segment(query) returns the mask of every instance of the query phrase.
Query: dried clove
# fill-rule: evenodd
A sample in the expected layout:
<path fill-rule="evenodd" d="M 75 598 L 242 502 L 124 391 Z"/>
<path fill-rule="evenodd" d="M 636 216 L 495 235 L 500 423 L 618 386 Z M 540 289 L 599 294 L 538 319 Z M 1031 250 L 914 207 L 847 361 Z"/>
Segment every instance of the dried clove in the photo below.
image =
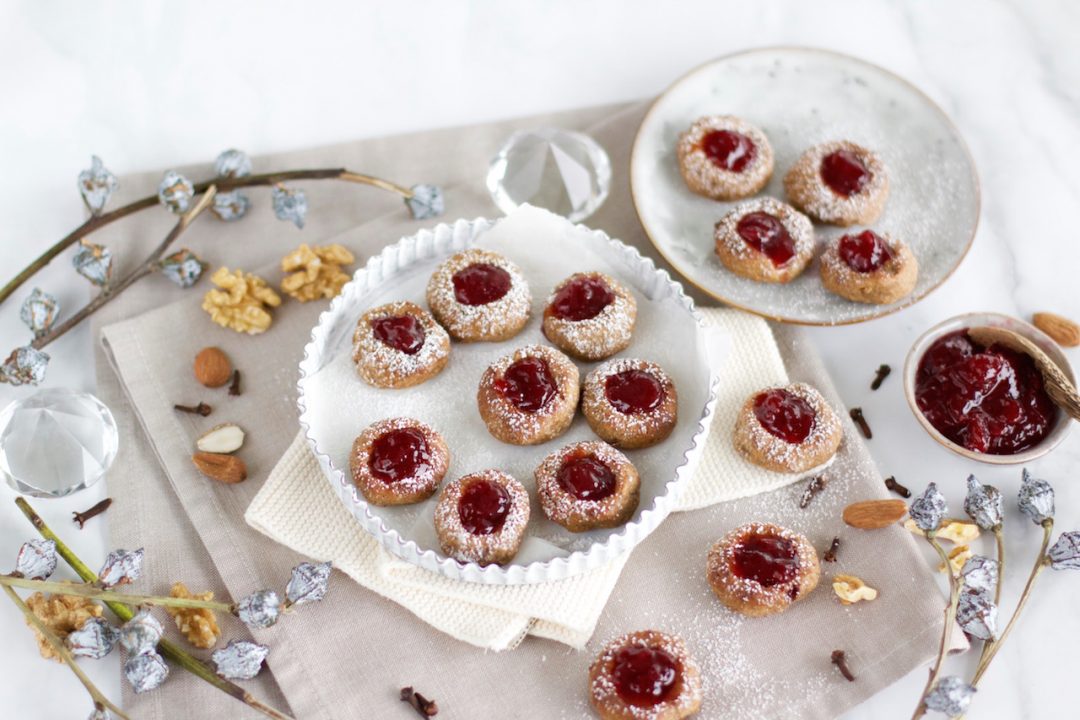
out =
<path fill-rule="evenodd" d="M 873 436 L 871 429 L 860 407 L 850 408 L 849 414 L 851 418 L 855 423 L 863 435 L 867 439 L 871 439 Z"/>
<path fill-rule="evenodd" d="M 73 521 L 78 524 L 81 530 L 84 526 L 85 522 L 91 518 L 101 514 L 107 510 L 113 502 L 111 498 L 105 498 L 88 509 L 81 512 L 73 512 Z"/>
<path fill-rule="evenodd" d="M 823 560 L 826 562 L 836 562 L 836 554 L 841 543 L 840 538 L 838 537 L 834 537 L 828 549 L 823 556 Z"/>
<path fill-rule="evenodd" d="M 175 404 L 174 409 L 178 411 L 192 414 L 196 414 L 205 417 L 209 415 L 212 411 L 212 407 L 204 402 L 200 402 L 194 406 L 188 406 L 180 404 Z"/>
<path fill-rule="evenodd" d="M 875 377 L 871 385 L 871 390 L 878 390 L 881 386 L 884 380 L 888 377 L 891 372 L 891 367 L 885 363 L 879 366 L 876 372 Z"/>
<path fill-rule="evenodd" d="M 905 486 L 899 483 L 894 476 L 888 476 L 884 481 L 886 488 L 891 491 L 904 498 L 911 498 L 911 491 Z"/>
<path fill-rule="evenodd" d="M 438 714 L 438 706 L 434 700 L 430 700 L 414 690 L 410 685 L 400 690 L 400 698 L 403 702 L 407 702 L 421 717 L 432 717 Z"/>
<path fill-rule="evenodd" d="M 231 396 L 237 396 L 241 395 L 241 375 L 239 369 L 234 369 L 231 383 L 228 389 L 228 394 Z"/>
<path fill-rule="evenodd" d="M 816 476 L 809 481 L 806 486 L 799 502 L 799 509 L 806 509 L 815 496 L 823 490 L 827 484 L 827 480 L 822 476 Z"/>
<path fill-rule="evenodd" d="M 831 654 L 831 662 L 836 666 L 843 677 L 850 682 L 854 682 L 856 678 L 851 671 L 847 664 L 846 653 L 842 650 L 834 650 Z"/>

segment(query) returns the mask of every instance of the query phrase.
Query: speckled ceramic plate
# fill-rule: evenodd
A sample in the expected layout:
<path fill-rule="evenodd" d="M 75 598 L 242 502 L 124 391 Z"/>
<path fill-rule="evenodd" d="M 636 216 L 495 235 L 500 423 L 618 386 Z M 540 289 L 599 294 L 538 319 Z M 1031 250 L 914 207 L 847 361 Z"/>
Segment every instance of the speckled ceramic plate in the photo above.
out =
<path fill-rule="evenodd" d="M 961 137 L 945 113 L 917 88 L 886 70 L 854 58 L 818 49 L 764 48 L 726 56 L 695 69 L 677 81 L 657 99 L 644 118 L 634 144 L 631 166 L 632 195 L 640 220 L 659 253 L 692 284 L 715 299 L 778 321 L 819 325 L 855 323 L 885 315 L 915 303 L 947 279 L 963 259 L 975 235 L 981 198 L 974 163 Z M 828 140 L 848 139 L 878 151 L 886 164 L 891 188 L 886 210 L 872 228 L 902 237 L 912 248 L 919 262 L 919 277 L 914 293 L 892 305 L 870 305 L 851 302 L 827 292 L 821 284 L 817 260 L 789 285 L 760 283 L 734 275 L 719 262 L 713 250 L 713 226 L 735 203 L 713 201 L 690 192 L 680 176 L 675 150 L 678 136 L 700 115 L 731 113 L 762 127 L 775 151 L 775 172 L 762 194 L 784 199 L 782 176 L 806 148 Z M 815 224 L 819 246 L 846 231 L 838 227 Z"/>

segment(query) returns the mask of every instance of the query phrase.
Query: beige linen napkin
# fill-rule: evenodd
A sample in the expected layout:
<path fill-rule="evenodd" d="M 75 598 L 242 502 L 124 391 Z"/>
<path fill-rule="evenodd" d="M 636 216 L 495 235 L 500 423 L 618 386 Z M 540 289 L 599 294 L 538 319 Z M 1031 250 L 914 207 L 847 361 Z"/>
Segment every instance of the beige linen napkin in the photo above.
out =
<path fill-rule="evenodd" d="M 558 582 L 513 586 L 488 586 L 452 580 L 404 562 L 380 547 L 377 541 L 359 526 L 331 488 L 301 432 L 278 463 L 244 515 L 248 524 L 276 541 L 306 555 L 329 560 L 362 585 L 402 605 L 439 630 L 471 644 L 499 651 L 517 646 L 526 633 L 580 647 L 586 643 L 626 560 L 624 556 L 605 566 Z M 688 510 L 773 489 L 798 479 L 798 475 L 775 474 L 750 465 L 734 451 L 729 435 L 735 415 L 747 396 L 762 387 L 787 382 L 783 363 L 766 321 L 736 310 L 704 309 L 705 327 L 722 331 L 713 336 L 731 347 L 718 371 L 716 432 L 709 437 L 700 466 L 680 497 L 679 510 Z"/>
<path fill-rule="evenodd" d="M 397 698 L 397 688 L 411 683 L 439 701 L 442 718 L 591 717 L 583 687 L 588 665 L 603 641 L 626 630 L 654 627 L 681 634 L 706 671 L 707 695 L 701 717 L 776 718 L 830 718 L 855 705 L 927 660 L 935 651 L 943 600 L 910 534 L 898 528 L 867 533 L 849 530 L 838 519 L 850 500 L 884 496 L 881 479 L 857 433 L 845 419 L 847 441 L 830 473 L 830 485 L 805 511 L 798 508 L 799 485 L 671 516 L 627 558 L 585 651 L 530 637 L 513 652 L 492 654 L 434 630 L 403 607 L 336 574 L 326 600 L 299 609 L 275 627 L 250 633 L 272 647 L 267 668 L 248 688 L 299 718 L 405 718 L 410 711 Z M 190 579 L 222 598 L 237 598 L 257 588 L 281 586 L 302 555 L 272 542 L 243 523 L 243 513 L 296 435 L 295 384 L 299 355 L 322 306 L 285 303 L 269 333 L 248 339 L 210 325 L 197 304 L 205 287 L 183 293 L 160 278 L 149 278 L 118 297 L 93 319 L 95 329 L 112 323 L 97 356 L 99 392 L 126 432 L 109 480 L 112 545 L 149 547 L 140 590 L 165 593 L 176 579 Z M 631 142 L 643 107 L 597 109 L 367 141 L 255 160 L 256 170 L 343 165 L 405 182 L 439 182 L 446 187 L 449 218 L 496 214 L 481 184 L 486 161 L 514 128 L 553 125 L 588 131 L 610 152 L 615 179 L 609 199 L 589 223 L 657 258 L 635 219 L 625 180 Z M 718 536 L 742 521 L 767 518 L 803 531 L 820 548 L 838 534 L 845 545 L 834 571 L 859 575 L 881 591 L 878 600 L 844 609 L 824 586 L 783 616 L 756 621 L 738 618 L 715 602 L 702 575 L 707 549 Z M 264 267 L 300 242 L 340 241 L 363 257 L 423 225 L 407 218 L 398 200 L 378 193 L 316 182 L 307 185 L 311 214 L 303 233 L 273 219 L 265 192 L 253 191 L 253 215 L 228 227 L 200 219 L 183 240 L 216 265 Z M 125 708 L 143 720 L 185 716 L 247 718 L 255 713 L 177 669 L 162 688 L 141 696 L 125 695 Z M 245 483 L 227 486 L 206 481 L 189 465 L 192 442 L 202 430 L 224 420 L 238 421 L 251 431 L 243 452 L 251 474 Z M 108 229 L 101 239 L 115 249 L 121 271 L 134 266 L 171 227 L 170 214 L 149 210 Z M 245 392 L 239 399 L 202 389 L 191 378 L 190 359 L 199 346 L 220 344 L 245 371 Z M 774 332 L 789 378 L 816 384 L 835 407 L 843 406 L 813 351 L 793 328 L 775 327 Z M 154 191 L 161 173 L 122 178 L 120 201 Z M 848 684 L 827 662 L 832 648 L 846 649 L 859 680 Z M 170 404 L 203 399 L 216 406 L 211 418 L 177 416 Z M 194 178 L 212 171 L 206 166 L 188 170 Z M 241 636 L 245 630 L 229 624 L 227 636 Z"/>

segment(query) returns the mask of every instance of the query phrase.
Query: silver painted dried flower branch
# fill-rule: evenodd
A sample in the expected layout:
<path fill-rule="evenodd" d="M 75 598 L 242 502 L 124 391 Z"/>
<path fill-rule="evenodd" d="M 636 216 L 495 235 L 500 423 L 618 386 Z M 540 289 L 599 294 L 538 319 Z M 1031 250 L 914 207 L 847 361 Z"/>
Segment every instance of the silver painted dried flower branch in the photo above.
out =
<path fill-rule="evenodd" d="M 1003 495 L 995 488 L 981 483 L 972 475 L 967 480 L 968 491 L 964 503 L 964 511 L 981 529 L 993 531 L 997 540 L 998 559 L 975 554 L 967 560 L 959 574 L 950 578 L 951 595 L 939 653 L 926 688 L 913 716 L 914 720 L 933 710 L 955 718 L 967 712 L 979 682 L 1015 625 L 1030 596 L 1036 579 L 1046 567 L 1056 570 L 1080 569 L 1080 531 L 1063 532 L 1054 544 L 1050 545 L 1053 532 L 1055 506 L 1053 489 L 1047 481 L 1035 479 L 1025 468 L 1018 496 L 1018 509 L 1044 530 L 1042 544 L 1019 600 L 1007 624 L 1001 629 L 998 622 L 1001 583 L 1005 569 L 1003 533 L 1004 519 Z M 982 652 L 970 683 L 957 676 L 940 677 L 941 664 L 947 651 L 949 632 L 954 619 L 971 641 L 983 641 Z M 911 515 L 940 555 L 944 553 L 933 536 L 946 512 L 944 500 L 932 482 L 925 492 L 911 504 Z"/>
<path fill-rule="evenodd" d="M 302 563 L 293 569 L 282 598 L 273 590 L 257 591 L 232 604 L 190 597 L 161 597 L 121 593 L 114 589 L 135 582 L 141 575 L 144 550 L 117 550 L 109 553 L 94 583 L 70 583 L 49 581 L 58 564 L 56 541 L 46 539 L 28 541 L 19 549 L 13 572 L 0 577 L 0 586 L 21 603 L 13 588 L 20 588 L 109 602 L 117 602 L 140 609 L 122 625 L 114 626 L 101 617 L 91 615 L 64 638 L 55 637 L 62 650 L 74 658 L 103 659 L 118 645 L 128 654 L 123 666 L 125 678 L 136 693 L 144 693 L 159 687 L 169 676 L 169 666 L 158 649 L 165 631 L 161 622 L 151 614 L 151 606 L 164 606 L 226 612 L 234 615 L 251 629 L 263 629 L 275 625 L 282 614 L 297 605 L 321 600 L 327 592 L 332 563 Z M 217 675 L 227 680 L 248 680 L 257 675 L 270 651 L 268 646 L 244 640 L 234 640 L 212 653 L 212 659 Z"/>
<path fill-rule="evenodd" d="M 215 178 L 195 184 L 177 170 L 166 171 L 155 194 L 107 212 L 105 208 L 119 182 L 96 155 L 92 157 L 91 167 L 78 174 L 78 189 L 91 217 L 44 253 L 0 289 L 0 304 L 69 246 L 79 244 L 72 260 L 75 271 L 101 289 L 99 294 L 85 306 L 60 322 L 60 308 L 55 297 L 36 287 L 21 305 L 20 317 L 34 335 L 30 342 L 13 350 L 0 365 L 0 382 L 16 385 L 42 383 L 50 357 L 43 348 L 70 330 L 137 280 L 157 272 L 184 289 L 194 285 L 209 266 L 189 248 L 169 253 L 169 247 L 205 209 L 226 223 L 246 217 L 253 203 L 240 189 L 258 186 L 271 186 L 271 207 L 277 218 L 303 228 L 309 210 L 306 192 L 288 183 L 293 181 L 331 179 L 368 185 L 400 195 L 414 220 L 436 218 L 444 212 L 444 196 L 438 185 L 420 184 L 407 188 L 385 180 L 336 167 L 252 174 L 252 160 L 240 150 L 228 149 L 214 160 Z M 157 204 L 179 217 L 176 226 L 148 258 L 122 278 L 114 278 L 114 254 L 108 247 L 87 241 L 88 236 L 105 225 Z"/>

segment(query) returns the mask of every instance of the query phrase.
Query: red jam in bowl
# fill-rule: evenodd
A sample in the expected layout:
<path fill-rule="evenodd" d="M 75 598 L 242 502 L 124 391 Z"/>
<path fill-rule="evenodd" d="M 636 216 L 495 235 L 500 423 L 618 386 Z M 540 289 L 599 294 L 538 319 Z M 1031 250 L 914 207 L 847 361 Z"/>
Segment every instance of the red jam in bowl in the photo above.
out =
<path fill-rule="evenodd" d="M 602 279 L 590 276 L 581 276 L 574 279 L 559 290 L 553 297 L 548 309 L 549 313 L 557 318 L 573 321 L 582 321 L 594 318 L 615 300 L 615 296 Z"/>
<path fill-rule="evenodd" d="M 755 398 L 753 408 L 756 419 L 769 433 L 791 444 L 800 444 L 809 436 L 816 418 L 816 412 L 805 399 L 782 388 L 775 388 L 758 394 Z"/>
<path fill-rule="evenodd" d="M 526 357 L 511 364 L 501 376 L 495 380 L 495 388 L 518 409 L 528 413 L 537 412 L 547 405 L 557 394 L 557 384 L 546 360 L 535 357 Z"/>
<path fill-rule="evenodd" d="M 740 133 L 728 130 L 713 130 L 704 135 L 701 141 L 701 149 L 714 165 L 722 169 L 737 173 L 741 172 L 756 158 L 756 146 L 750 138 Z"/>
<path fill-rule="evenodd" d="M 984 346 L 972 340 L 965 330 L 961 330 L 943 336 L 934 342 L 920 359 L 915 380 L 915 397 L 918 408 L 933 427 L 952 442 L 975 452 L 998 455 L 1012 455 L 1033 447 L 1048 435 L 1056 421 L 1057 409 L 1044 388 L 1042 376 L 1033 360 L 1027 355 L 999 345 Z"/>
<path fill-rule="evenodd" d="M 389 484 L 417 476 L 421 471 L 432 467 L 432 454 L 424 433 L 414 428 L 401 428 L 382 433 L 372 444 L 368 461 L 369 468 L 373 476 Z"/>
<path fill-rule="evenodd" d="M 673 655 L 661 648 L 638 645 L 630 645 L 617 651 L 613 659 L 612 672 L 616 692 L 621 699 L 630 705 L 640 707 L 652 707 L 672 698 L 676 693 L 677 686 L 681 671 L 680 663 Z"/>
<path fill-rule="evenodd" d="M 825 156 L 821 161 L 820 172 L 823 182 L 837 194 L 845 197 L 849 197 L 861 191 L 871 179 L 871 172 L 856 153 L 846 150 L 839 150 Z"/>
<path fill-rule="evenodd" d="M 624 414 L 647 413 L 657 408 L 662 403 L 665 394 L 663 386 L 659 380 L 651 374 L 641 370 L 631 369 L 609 375 L 605 382 L 605 396 L 614 408 Z"/>
<path fill-rule="evenodd" d="M 463 490 L 458 503 L 458 512 L 463 528 L 473 535 L 490 535 L 502 529 L 511 508 L 511 498 L 507 490 L 499 483 L 483 478 L 470 481 Z"/>
<path fill-rule="evenodd" d="M 607 465 L 591 454 L 578 454 L 565 459 L 556 476 L 559 486 L 568 493 L 579 500 L 598 501 L 607 498 L 614 492 L 616 484 L 615 474 Z"/>
<path fill-rule="evenodd" d="M 371 328 L 376 338 L 385 345 L 408 355 L 414 355 L 422 348 L 426 336 L 422 324 L 414 317 L 410 315 L 379 318 L 371 321 Z"/>
<path fill-rule="evenodd" d="M 878 269 L 893 258 L 892 252 L 883 238 L 870 230 L 866 230 L 856 235 L 846 234 L 840 238 L 838 245 L 838 254 L 841 260 L 851 269 L 860 273 L 869 273 Z"/>
<path fill-rule="evenodd" d="M 471 306 L 484 305 L 497 301 L 506 295 L 511 288 L 512 278 L 506 270 L 490 264 L 478 263 L 467 266 L 452 276 L 455 298 L 461 304 Z"/>
<path fill-rule="evenodd" d="M 731 569 L 736 576 L 756 582 L 765 588 L 790 582 L 796 578 L 799 570 L 797 546 L 795 542 L 786 538 L 770 535 L 751 535 L 738 542 L 733 551 Z"/>
<path fill-rule="evenodd" d="M 795 243 L 787 229 L 779 219 L 765 212 L 751 212 L 740 218 L 736 226 L 736 231 L 746 244 L 765 255 L 777 267 L 783 266 L 796 255 Z"/>

